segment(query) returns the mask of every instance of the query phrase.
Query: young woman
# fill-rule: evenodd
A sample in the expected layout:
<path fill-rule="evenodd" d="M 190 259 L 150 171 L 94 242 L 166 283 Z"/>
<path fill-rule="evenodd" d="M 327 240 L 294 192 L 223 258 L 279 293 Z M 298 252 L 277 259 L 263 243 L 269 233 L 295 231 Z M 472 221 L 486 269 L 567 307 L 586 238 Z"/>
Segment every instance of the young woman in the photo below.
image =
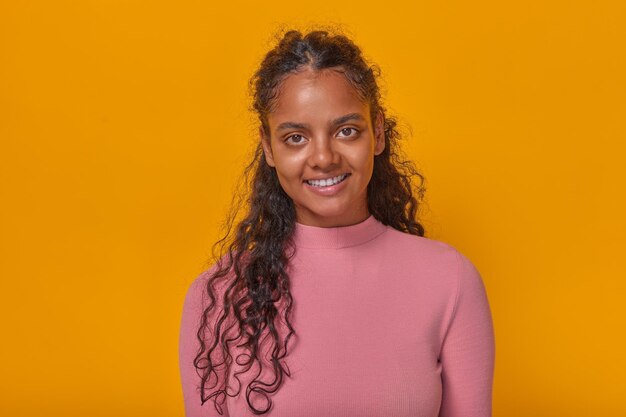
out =
<path fill-rule="evenodd" d="M 257 152 L 246 171 L 250 186 L 242 220 L 233 214 L 216 263 L 191 283 L 184 304 L 180 337 L 180 369 L 187 417 L 213 416 L 344 417 L 483 417 L 491 415 L 491 395 L 494 361 L 494 338 L 490 311 L 481 277 L 471 262 L 450 245 L 424 237 L 424 227 L 415 219 L 423 191 L 422 176 L 397 154 L 398 130 L 380 102 L 376 68 L 367 64 L 357 46 L 346 37 L 316 30 L 305 35 L 290 30 L 266 56 L 252 80 L 254 107 L 260 122 Z"/>

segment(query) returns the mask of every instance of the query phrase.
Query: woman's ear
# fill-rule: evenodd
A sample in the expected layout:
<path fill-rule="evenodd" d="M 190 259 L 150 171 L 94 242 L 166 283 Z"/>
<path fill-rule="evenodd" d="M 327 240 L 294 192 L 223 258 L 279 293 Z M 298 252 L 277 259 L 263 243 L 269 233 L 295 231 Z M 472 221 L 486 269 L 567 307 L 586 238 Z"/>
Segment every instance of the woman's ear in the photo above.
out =
<path fill-rule="evenodd" d="M 275 164 L 273 158 L 270 139 L 265 133 L 261 125 L 259 128 L 259 135 L 263 150 L 266 162 L 270 167 L 275 167 Z"/>
<path fill-rule="evenodd" d="M 380 155 L 383 151 L 385 147 L 385 133 L 384 118 L 383 114 L 380 110 L 377 115 L 374 128 L 375 134 L 375 144 L 374 155 Z"/>

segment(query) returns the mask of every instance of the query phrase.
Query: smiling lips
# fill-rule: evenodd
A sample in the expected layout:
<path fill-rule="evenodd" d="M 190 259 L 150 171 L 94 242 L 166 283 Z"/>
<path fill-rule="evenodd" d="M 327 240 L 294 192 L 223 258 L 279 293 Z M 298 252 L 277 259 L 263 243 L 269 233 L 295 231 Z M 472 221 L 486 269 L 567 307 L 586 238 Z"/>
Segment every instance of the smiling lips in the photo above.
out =
<path fill-rule="evenodd" d="M 351 174 L 347 173 L 338 176 L 326 179 L 316 180 L 305 180 L 305 182 L 309 185 L 316 187 L 327 187 L 335 185 L 340 183 L 346 179 L 346 178 Z"/>

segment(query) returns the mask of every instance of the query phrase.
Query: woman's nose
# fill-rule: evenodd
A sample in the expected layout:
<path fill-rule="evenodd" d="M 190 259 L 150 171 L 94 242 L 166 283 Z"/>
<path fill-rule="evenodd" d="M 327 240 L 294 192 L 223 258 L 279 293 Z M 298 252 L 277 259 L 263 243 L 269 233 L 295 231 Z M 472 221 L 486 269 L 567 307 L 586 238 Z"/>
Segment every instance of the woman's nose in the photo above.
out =
<path fill-rule="evenodd" d="M 333 165 L 338 163 L 338 159 L 339 155 L 334 148 L 331 138 L 321 138 L 314 141 L 314 145 L 312 150 L 312 154 L 310 157 L 310 162 L 312 166 L 318 168 L 325 169 Z"/>

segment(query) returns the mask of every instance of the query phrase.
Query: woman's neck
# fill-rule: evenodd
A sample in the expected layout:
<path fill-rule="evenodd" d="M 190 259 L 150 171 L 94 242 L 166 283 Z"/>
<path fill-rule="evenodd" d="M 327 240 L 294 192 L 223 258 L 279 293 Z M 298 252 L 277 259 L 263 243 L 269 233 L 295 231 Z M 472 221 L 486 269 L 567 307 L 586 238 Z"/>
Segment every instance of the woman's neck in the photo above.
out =
<path fill-rule="evenodd" d="M 387 230 L 387 227 L 374 218 L 374 216 L 369 215 L 366 219 L 358 223 L 346 226 L 330 227 L 323 227 L 307 225 L 297 222 L 295 226 L 294 241 L 297 247 L 307 248 L 330 249 L 336 249 L 360 245 L 372 240 Z"/>

